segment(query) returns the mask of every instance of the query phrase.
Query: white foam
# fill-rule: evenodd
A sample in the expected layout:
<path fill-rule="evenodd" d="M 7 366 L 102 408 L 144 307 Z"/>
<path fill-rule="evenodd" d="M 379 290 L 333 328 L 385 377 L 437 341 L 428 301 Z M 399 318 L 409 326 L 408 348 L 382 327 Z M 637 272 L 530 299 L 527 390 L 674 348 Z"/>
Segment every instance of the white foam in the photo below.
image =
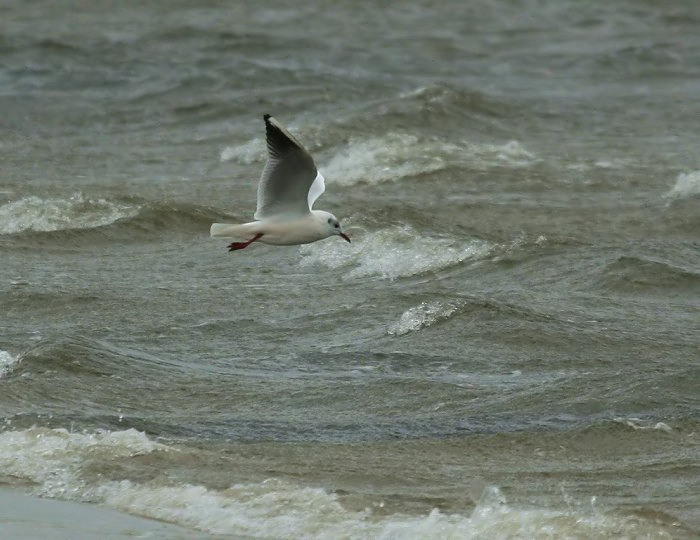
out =
<path fill-rule="evenodd" d="M 440 270 L 467 260 L 483 258 L 491 252 L 493 245 L 476 239 L 465 242 L 458 242 L 452 239 L 426 236 L 407 225 L 390 227 L 362 234 L 352 228 L 352 243 L 327 242 L 304 245 L 299 249 L 302 256 L 299 264 L 304 267 L 314 266 L 320 264 L 329 268 L 338 269 L 346 266 L 350 269 L 344 275 L 344 279 L 374 276 L 391 279 L 410 276 Z"/>
<path fill-rule="evenodd" d="M 404 335 L 432 325 L 440 321 L 447 319 L 462 308 L 467 302 L 462 299 L 458 299 L 447 301 L 436 301 L 424 302 L 405 311 L 402 315 L 399 321 L 389 327 L 388 332 L 391 335 Z"/>
<path fill-rule="evenodd" d="M 633 417 L 628 418 L 620 417 L 615 417 L 614 421 L 627 426 L 635 430 L 655 430 L 669 433 L 673 432 L 673 428 L 664 422 L 651 422 Z"/>
<path fill-rule="evenodd" d="M 222 491 L 210 490 L 202 486 L 150 486 L 127 481 L 106 483 L 93 490 L 99 500 L 117 509 L 175 523 L 215 534 L 234 534 L 280 538 L 339 537 L 363 523 L 367 516 L 367 512 L 353 512 L 344 509 L 337 500 L 337 496 L 319 488 L 302 487 L 280 480 L 268 480 L 261 483 L 238 484 Z"/>
<path fill-rule="evenodd" d="M 257 483 L 236 484 L 226 489 L 216 490 L 197 485 L 167 484 L 167 469 L 149 484 L 127 480 L 101 480 L 94 475 L 84 475 L 83 471 L 117 459 L 175 449 L 152 441 L 144 434 L 134 430 L 73 433 L 65 430 L 33 427 L 27 430 L 0 432 L 0 469 L 4 474 L 38 483 L 38 493 L 50 497 L 103 504 L 121 511 L 174 523 L 214 534 L 286 539 L 363 538 L 396 539 L 579 537 L 583 538 L 652 536 L 665 538 L 662 527 L 636 516 L 619 516 L 609 512 L 599 513 L 592 507 L 577 508 L 569 499 L 562 510 L 511 507 L 496 487 L 486 488 L 473 512 L 445 514 L 435 509 L 426 515 L 387 514 L 369 509 L 355 511 L 346 509 L 336 494 L 317 487 L 310 487 L 279 479 L 272 479 Z"/>
<path fill-rule="evenodd" d="M 692 172 L 679 174 L 675 184 L 665 195 L 666 198 L 686 198 L 700 195 L 700 171 L 694 171 Z"/>
<path fill-rule="evenodd" d="M 84 500 L 80 471 L 81 464 L 91 457 L 105 459 L 146 454 L 163 447 L 147 438 L 145 434 L 132 429 L 121 431 L 98 431 L 94 433 L 76 433 L 61 429 L 51 429 L 35 427 L 25 430 L 0 432 L 0 469 L 6 474 L 31 481 L 39 485 L 40 495 L 77 500 Z"/>
<path fill-rule="evenodd" d="M 220 154 L 220 161 L 225 162 L 234 160 L 240 163 L 248 165 L 254 163 L 263 162 L 266 158 L 266 145 L 264 140 L 256 138 L 243 144 L 235 146 L 228 146 L 223 149 Z"/>
<path fill-rule="evenodd" d="M 601 169 L 623 170 L 628 168 L 634 164 L 633 160 L 629 158 L 613 158 L 609 159 L 601 159 L 594 162 L 594 167 Z"/>
<path fill-rule="evenodd" d="M 478 170 L 486 170 L 500 166 L 519 168 L 529 166 L 538 160 L 536 156 L 529 152 L 517 141 L 512 141 L 502 145 L 474 144 L 463 141 L 457 144 L 436 138 L 422 138 L 412 134 L 397 132 L 390 132 L 378 137 L 351 139 L 348 145 L 322 166 L 324 174 L 335 183 L 343 185 L 353 185 L 361 182 L 374 184 L 441 170 L 451 166 L 465 167 Z"/>
<path fill-rule="evenodd" d="M 621 531 L 630 537 L 641 536 L 671 538 L 662 528 L 635 516 L 618 516 L 600 513 L 593 508 L 560 510 L 522 509 L 509 506 L 497 488 L 489 488 L 490 495 L 482 499 L 470 514 L 445 514 L 434 508 L 428 515 L 376 514 L 370 509 L 355 511 L 345 509 L 334 494 L 318 488 L 300 487 L 282 480 L 270 480 L 260 483 L 235 485 L 225 490 L 210 490 L 200 486 L 151 486 L 127 481 L 106 483 L 93 490 L 94 498 L 113 508 L 215 534 L 287 539 L 307 538 L 312 539 L 340 538 L 355 539 L 373 538 L 382 539 L 423 539 L 536 538 L 540 537 L 573 538 L 617 538 Z"/>
<path fill-rule="evenodd" d="M 26 197 L 0 206 L 0 234 L 10 234 L 25 231 L 50 231 L 92 228 L 110 224 L 120 219 L 135 216 L 138 212 L 138 206 L 100 199 L 89 199 L 80 194 L 76 194 L 67 199 L 44 199 L 34 196 Z"/>
<path fill-rule="evenodd" d="M 14 365 L 18 362 L 18 358 L 12 355 L 8 352 L 0 349 L 0 378 L 7 374 L 12 370 Z"/>
<path fill-rule="evenodd" d="M 330 159 L 323 167 L 326 176 L 343 185 L 351 185 L 361 182 L 374 184 L 389 180 L 395 180 L 403 177 L 440 170 L 447 166 L 449 156 L 459 150 L 456 146 L 436 141 L 421 141 L 415 135 L 398 133 L 389 133 L 381 137 L 359 138 L 351 139 L 348 145 Z"/>
<path fill-rule="evenodd" d="M 520 509 L 509 506 L 500 491 L 494 487 L 488 488 L 471 514 L 445 514 L 434 508 L 428 515 L 376 514 L 369 508 L 362 511 L 352 511 L 344 508 L 336 495 L 319 488 L 302 487 L 283 480 L 271 479 L 260 483 L 238 484 L 224 490 L 211 490 L 201 486 L 153 486 L 126 481 L 105 483 L 91 491 L 92 498 L 119 510 L 169 522 L 214 534 L 286 539 L 306 538 L 311 539 L 341 538 L 354 539 L 374 538 L 381 539 L 507 538 L 566 537 L 571 538 L 616 537 L 622 531 L 629 534 L 655 534 L 665 537 L 660 529 L 639 518 L 597 513 L 594 508 L 560 510 Z"/>
<path fill-rule="evenodd" d="M 477 170 L 486 170 L 496 167 L 526 168 L 539 160 L 535 155 L 528 151 L 516 140 L 501 144 L 475 144 L 464 141 L 456 143 L 437 138 L 427 138 L 404 132 L 389 132 L 380 136 L 351 138 L 348 144 L 341 147 L 327 159 L 322 156 L 316 156 L 317 165 L 332 184 L 350 186 L 361 182 L 374 184 L 437 171 L 452 166 L 466 167 Z M 262 139 L 256 138 L 242 144 L 225 147 L 220 154 L 220 162 L 233 161 L 246 165 L 265 162 L 266 156 L 265 144 Z"/>

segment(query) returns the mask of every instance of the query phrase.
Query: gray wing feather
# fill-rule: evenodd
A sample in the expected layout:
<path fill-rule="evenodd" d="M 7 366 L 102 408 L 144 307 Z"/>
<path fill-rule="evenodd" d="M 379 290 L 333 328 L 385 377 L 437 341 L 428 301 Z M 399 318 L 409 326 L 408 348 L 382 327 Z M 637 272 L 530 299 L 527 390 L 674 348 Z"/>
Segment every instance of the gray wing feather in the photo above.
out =
<path fill-rule="evenodd" d="M 309 210 L 309 191 L 317 175 L 317 170 L 312 158 L 299 142 L 278 122 L 269 115 L 264 115 L 268 153 L 268 159 L 262 173 L 257 192 L 257 207 L 254 217 L 258 219 L 280 214 L 306 214 Z"/>

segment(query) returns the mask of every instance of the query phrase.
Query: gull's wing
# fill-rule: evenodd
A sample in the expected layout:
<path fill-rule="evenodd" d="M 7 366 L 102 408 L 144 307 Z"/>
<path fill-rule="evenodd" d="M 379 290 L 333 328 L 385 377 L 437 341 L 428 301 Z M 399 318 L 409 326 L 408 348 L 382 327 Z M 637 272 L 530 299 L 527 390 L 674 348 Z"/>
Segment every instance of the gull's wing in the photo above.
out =
<path fill-rule="evenodd" d="M 262 173 L 257 192 L 257 207 L 254 217 L 260 219 L 280 214 L 295 215 L 305 214 L 310 210 L 313 203 L 325 190 L 324 179 L 317 170 L 312 158 L 304 148 L 276 119 L 266 114 L 264 118 L 266 126 L 266 136 L 268 151 L 268 159 Z"/>

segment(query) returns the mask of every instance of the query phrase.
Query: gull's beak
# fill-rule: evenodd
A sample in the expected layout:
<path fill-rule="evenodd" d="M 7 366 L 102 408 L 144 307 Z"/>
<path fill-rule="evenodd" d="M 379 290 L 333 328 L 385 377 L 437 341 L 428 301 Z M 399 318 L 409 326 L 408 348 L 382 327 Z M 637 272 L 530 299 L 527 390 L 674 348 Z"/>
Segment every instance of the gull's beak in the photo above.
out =
<path fill-rule="evenodd" d="M 341 231 L 340 235 L 343 239 L 350 243 L 351 242 L 350 237 L 346 234 L 342 232 Z"/>

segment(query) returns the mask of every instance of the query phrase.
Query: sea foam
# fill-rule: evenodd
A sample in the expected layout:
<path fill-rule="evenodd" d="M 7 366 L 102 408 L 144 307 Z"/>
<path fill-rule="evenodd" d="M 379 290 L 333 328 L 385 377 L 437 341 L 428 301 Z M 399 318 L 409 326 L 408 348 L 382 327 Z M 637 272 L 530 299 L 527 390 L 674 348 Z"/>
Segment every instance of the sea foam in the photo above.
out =
<path fill-rule="evenodd" d="M 389 327 L 388 334 L 399 336 L 414 332 L 430 326 L 441 321 L 448 319 L 466 305 L 466 300 L 462 299 L 456 299 L 447 301 L 427 301 L 410 308 L 403 313 L 398 321 Z"/>
<path fill-rule="evenodd" d="M 573 505 L 569 499 L 559 509 L 520 508 L 510 505 L 497 487 L 487 487 L 479 498 L 475 508 L 467 508 L 461 513 L 444 513 L 435 508 L 427 514 L 384 513 L 382 501 L 361 511 L 345 508 L 338 494 L 318 487 L 300 485 L 295 482 L 274 478 L 259 482 L 233 484 L 225 489 L 214 489 L 199 485 L 172 483 L 166 473 L 144 483 L 122 478 L 106 480 L 89 472 L 101 463 L 159 452 L 178 452 L 177 448 L 153 441 L 143 433 L 133 429 L 76 433 L 65 430 L 35 427 L 25 430 L 0 432 L 0 468 L 3 474 L 35 483 L 37 494 L 65 500 L 98 503 L 124 512 L 169 522 L 213 534 L 285 539 L 360 538 L 402 539 L 579 537 L 586 538 L 648 537 L 671 538 L 664 527 L 637 516 L 598 512 L 593 506 Z"/>
<path fill-rule="evenodd" d="M 45 199 L 34 196 L 26 197 L 0 206 L 0 234 L 11 234 L 26 231 L 34 231 L 41 232 L 76 229 L 86 229 L 108 225 L 120 219 L 133 217 L 138 213 L 139 207 L 135 205 L 106 200 L 101 198 L 97 199 L 88 198 L 80 194 L 76 194 L 66 199 Z"/>
<path fill-rule="evenodd" d="M 8 352 L 0 349 L 0 378 L 1 378 L 12 370 L 13 366 L 18 362 L 18 358 L 12 355 Z"/>
<path fill-rule="evenodd" d="M 39 495 L 72 500 L 88 500 L 84 494 L 80 477 L 81 467 L 89 458 L 110 459 L 145 454 L 164 447 L 152 441 L 144 434 L 133 429 L 118 431 L 97 431 L 93 433 L 76 433 L 61 429 L 51 429 L 35 427 L 25 430 L 0 432 L 0 469 L 5 474 L 30 481 L 38 485 Z"/>
<path fill-rule="evenodd" d="M 247 165 L 258 162 L 264 162 L 266 155 L 266 144 L 263 139 L 255 138 L 243 144 L 236 146 L 228 146 L 222 149 L 220 153 L 220 162 L 235 161 Z"/>
<path fill-rule="evenodd" d="M 343 279 L 350 279 L 375 276 L 392 279 L 437 271 L 468 260 L 475 260 L 487 256 L 494 246 L 486 241 L 475 239 L 464 242 L 446 238 L 431 237 L 423 234 L 408 225 L 393 226 L 362 234 L 355 234 L 352 228 L 352 244 L 326 242 L 321 245 L 311 243 L 300 248 L 302 258 L 299 264 L 303 267 L 311 267 L 319 264 L 334 269 L 349 267 Z"/>
<path fill-rule="evenodd" d="M 518 141 L 511 141 L 501 144 L 479 144 L 463 141 L 456 143 L 435 137 L 423 137 L 406 132 L 392 131 L 384 134 L 366 137 L 352 137 L 348 143 L 334 148 L 331 154 L 320 152 L 315 156 L 316 164 L 331 184 L 349 186 L 360 183 L 377 184 L 441 170 L 451 167 L 463 167 L 475 170 L 488 170 L 496 167 L 519 168 L 527 167 L 539 161 L 538 157 L 524 148 Z M 220 162 L 234 161 L 246 165 L 265 162 L 266 156 L 265 144 L 262 139 L 256 138 L 240 145 L 225 147 L 220 154 Z"/>
<path fill-rule="evenodd" d="M 679 174 L 674 185 L 665 195 L 666 198 L 672 199 L 687 198 L 700 195 L 700 170 L 687 173 L 683 173 Z"/>
<path fill-rule="evenodd" d="M 452 167 L 461 167 L 477 170 L 487 170 L 499 166 L 513 168 L 527 167 L 538 160 L 536 156 L 528 151 L 516 140 L 503 144 L 476 144 L 464 141 L 458 144 L 437 138 L 428 138 L 401 132 L 390 132 L 381 136 L 366 138 L 353 138 L 346 147 L 341 149 L 323 166 L 325 176 L 342 185 L 353 185 L 361 182 L 374 184 L 437 171 Z"/>

